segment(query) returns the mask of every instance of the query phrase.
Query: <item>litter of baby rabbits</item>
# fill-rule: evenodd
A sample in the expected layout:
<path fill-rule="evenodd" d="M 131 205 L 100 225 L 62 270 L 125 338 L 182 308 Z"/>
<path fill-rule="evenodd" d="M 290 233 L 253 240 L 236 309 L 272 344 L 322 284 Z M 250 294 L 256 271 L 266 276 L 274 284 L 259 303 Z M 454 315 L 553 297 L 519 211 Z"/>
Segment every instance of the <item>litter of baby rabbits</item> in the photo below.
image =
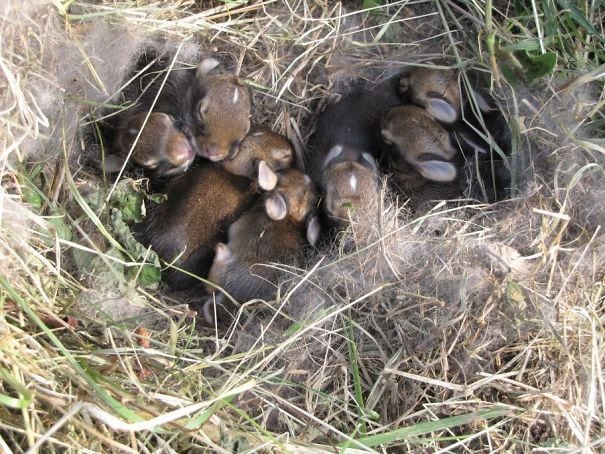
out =
<path fill-rule="evenodd" d="M 473 117 L 461 91 L 456 71 L 426 67 L 399 69 L 382 82 L 357 88 L 319 114 L 312 147 L 307 147 L 299 177 L 293 180 L 294 148 L 287 138 L 259 125 L 250 130 L 250 93 L 237 76 L 219 73 L 221 64 L 213 58 L 204 58 L 197 67 L 172 73 L 167 63 L 175 56 L 154 54 L 146 51 L 136 68 L 149 68 L 148 60 L 156 61 L 149 70 L 137 71 L 131 78 L 140 90 L 124 101 L 131 106 L 117 115 L 104 142 L 109 144 L 110 156 L 123 156 L 122 169 L 132 153 L 132 164 L 145 170 L 152 181 L 163 180 L 168 200 L 151 205 L 148 216 L 134 227 L 137 238 L 173 267 L 164 271 L 164 280 L 172 290 L 199 292 L 209 279 L 211 299 L 202 304 L 207 315 L 207 305 L 234 299 L 241 304 L 254 299 L 273 300 L 280 283 L 278 273 L 267 268 L 269 261 L 291 266 L 310 265 L 323 253 L 305 245 L 305 236 L 329 245 L 360 210 L 365 216 L 380 203 L 379 185 L 382 175 L 398 189 L 417 216 L 440 200 L 470 198 L 471 185 L 464 180 L 490 181 L 490 197 L 473 194 L 478 202 L 494 202 L 509 189 L 510 132 L 501 114 L 485 128 L 483 136 L 494 137 L 496 129 L 503 140 L 497 145 L 503 156 L 473 147 L 479 163 L 455 141 L 465 111 L 467 120 Z M 313 179 L 322 192 L 302 202 Z M 106 159 L 99 159 L 102 171 L 115 172 L 116 168 Z M 267 195 L 263 214 L 261 189 L 277 195 Z M 305 235 L 300 222 L 316 230 Z M 464 144 L 482 143 L 479 135 Z M 305 206 L 301 215 L 295 215 L 298 206 Z M 156 86 L 164 72 L 164 86 Z M 482 116 L 472 123 L 477 129 Z M 323 213 L 323 236 L 319 214 Z M 209 324 L 217 317 L 205 316 Z M 476 92 L 487 87 L 474 87 Z"/>
<path fill-rule="evenodd" d="M 598 49 L 601 8 L 551 6 L 556 11 L 534 11 L 522 2 L 382 1 L 255 1 L 71 2 L 3 2 L 0 59 L 3 81 L 0 228 L 0 451 L 179 452 L 409 452 L 602 450 L 602 350 L 605 196 L 601 140 L 603 95 Z M 566 53 L 563 44 L 579 14 L 587 16 Z"/>

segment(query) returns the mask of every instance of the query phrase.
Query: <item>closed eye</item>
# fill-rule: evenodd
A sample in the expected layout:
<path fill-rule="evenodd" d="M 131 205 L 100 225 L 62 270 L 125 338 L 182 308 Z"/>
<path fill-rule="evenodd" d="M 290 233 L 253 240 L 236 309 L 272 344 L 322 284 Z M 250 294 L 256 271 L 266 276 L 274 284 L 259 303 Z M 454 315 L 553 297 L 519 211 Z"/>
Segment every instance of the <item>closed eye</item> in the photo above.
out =
<path fill-rule="evenodd" d="M 418 157 L 418 161 L 435 161 L 433 160 L 442 161 L 447 161 L 443 157 L 436 154 L 430 153 L 424 153 Z"/>
<path fill-rule="evenodd" d="M 241 141 L 237 140 L 238 141 L 233 142 L 230 148 L 228 157 L 226 158 L 228 159 L 232 159 L 238 154 L 240 149 Z"/>
<path fill-rule="evenodd" d="M 447 101 L 445 97 L 440 93 L 433 91 L 428 91 L 427 94 L 428 97 L 433 98 L 445 100 Z"/>

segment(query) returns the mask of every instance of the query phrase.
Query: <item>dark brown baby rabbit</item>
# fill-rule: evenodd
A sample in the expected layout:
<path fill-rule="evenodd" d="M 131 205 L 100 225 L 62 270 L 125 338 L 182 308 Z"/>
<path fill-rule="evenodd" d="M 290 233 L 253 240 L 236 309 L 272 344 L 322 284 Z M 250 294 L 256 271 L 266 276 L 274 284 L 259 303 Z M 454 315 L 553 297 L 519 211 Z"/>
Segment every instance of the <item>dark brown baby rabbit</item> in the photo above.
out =
<path fill-rule="evenodd" d="M 202 277 L 206 277 L 211 264 L 216 243 L 225 239 L 228 227 L 255 198 L 257 193 L 257 183 L 247 178 L 228 173 L 215 164 L 207 161 L 201 161 L 184 174 L 175 177 L 169 181 L 166 187 L 167 200 L 163 203 L 152 206 L 143 221 L 135 226 L 136 237 L 146 246 L 150 246 L 165 261 L 172 262 L 178 267 Z M 194 285 L 200 281 L 179 271 L 168 269 L 162 276 L 172 289 L 183 289 Z M 259 167 L 259 185 L 268 191 L 274 187 L 268 182 L 275 181 L 275 175 L 262 163 Z"/>
<path fill-rule="evenodd" d="M 239 302 L 245 302 L 254 298 L 270 300 L 275 297 L 279 272 L 267 264 L 274 262 L 297 266 L 303 257 L 306 246 L 310 243 L 314 244 L 319 234 L 319 225 L 314 215 L 318 194 L 317 187 L 308 176 L 294 168 L 278 173 L 278 183 L 275 189 L 260 203 L 240 216 L 229 228 L 228 244 L 218 243 L 213 263 L 209 273 L 209 280 L 225 291 Z M 204 309 L 205 318 L 211 323 L 214 317 L 212 307 L 214 301 L 212 297 Z M 218 302 L 223 301 L 222 295 L 218 295 Z M 216 290 L 211 286 L 210 292 Z"/>
<path fill-rule="evenodd" d="M 126 118 L 124 124 L 120 126 L 116 139 L 115 154 L 108 155 L 105 162 L 105 167 L 108 172 L 118 172 L 124 164 L 125 160 L 133 147 L 131 158 L 134 163 L 149 170 L 153 171 L 158 175 L 171 175 L 183 172 L 190 166 L 196 155 L 195 147 L 185 135 L 174 127 L 174 119 L 166 113 L 150 113 L 146 123 L 147 112 L 141 112 Z"/>
<path fill-rule="evenodd" d="M 350 209 L 366 209 L 379 198 L 378 183 L 379 176 L 375 159 L 381 154 L 382 144 L 380 133 L 380 119 L 389 108 L 400 104 L 401 100 L 398 94 L 399 77 L 391 77 L 381 83 L 354 93 L 338 102 L 327 107 L 318 119 L 314 145 L 307 156 L 306 162 L 309 175 L 318 182 L 325 197 L 324 208 L 331 220 L 347 220 Z"/>

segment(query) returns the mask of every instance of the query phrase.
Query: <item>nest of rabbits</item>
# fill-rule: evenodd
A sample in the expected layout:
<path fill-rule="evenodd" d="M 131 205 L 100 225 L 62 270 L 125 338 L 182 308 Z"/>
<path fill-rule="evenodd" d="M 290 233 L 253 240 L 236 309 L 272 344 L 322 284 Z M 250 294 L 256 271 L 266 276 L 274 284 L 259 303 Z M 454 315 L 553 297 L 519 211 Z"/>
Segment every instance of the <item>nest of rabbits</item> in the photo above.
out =
<path fill-rule="evenodd" d="M 475 44 L 483 20 L 474 9 L 430 2 L 379 2 L 365 10 L 355 2 L 217 2 L 201 6 L 175 1 L 162 4 L 75 3 L 62 7 L 41 1 L 22 8 L 10 1 L 2 8 L 10 20 L 2 30 L 5 92 L 2 192 L 2 305 L 0 362 L 7 371 L 1 384 L 0 441 L 4 447 L 73 446 L 94 450 L 276 449 L 321 452 L 348 443 L 348 449 L 525 449 L 559 446 L 597 448 L 602 384 L 603 249 L 603 147 L 596 138 L 603 95 L 590 70 L 572 82 L 545 74 L 532 85 L 497 71 L 506 65 Z M 285 136 L 291 143 L 291 164 L 313 175 L 326 204 L 325 157 L 316 160 L 314 149 L 334 150 L 328 139 L 334 121 L 322 126 L 321 115 L 358 119 L 368 104 L 388 105 L 379 95 L 357 96 L 405 76 L 402 104 L 423 104 L 414 92 L 412 76 L 427 68 L 453 72 L 474 137 L 464 160 L 453 164 L 433 150 L 425 154 L 403 151 L 398 134 L 413 127 L 383 120 L 375 132 L 389 140 L 376 160 L 376 194 L 363 210 L 347 213 L 337 227 L 317 201 L 298 218 L 303 236 L 283 256 L 264 258 L 272 290 L 218 302 L 205 280 L 182 288 L 160 281 L 181 256 L 164 257 L 137 242 L 136 226 L 159 206 L 173 179 L 172 167 L 192 175 L 192 162 L 232 148 L 192 140 L 171 131 L 165 116 L 146 116 L 151 102 L 164 102 L 161 97 L 142 97 L 140 70 L 164 84 L 165 68 L 188 75 L 209 58 L 221 63 L 218 68 L 200 67 L 204 75 L 237 76 L 250 101 L 250 123 Z M 136 158 L 136 148 L 117 131 L 142 130 L 129 122 L 134 117 L 154 126 L 150 143 L 175 143 L 169 166 Z M 439 192 L 443 181 L 435 181 L 423 198 L 407 176 L 449 179 L 454 166 L 458 187 Z M 173 118 L 190 105 L 208 114 L 199 94 L 189 92 L 174 102 L 176 113 L 157 110 Z M 156 215 L 155 230 L 183 213 L 203 217 L 186 206 Z M 505 34 L 506 15 L 498 10 L 492 25 Z M 315 221 L 323 227 L 317 243 L 308 229 Z M 451 147 L 470 143 L 455 129 Z M 238 116 L 230 112 L 217 123 L 234 126 Z M 113 172 L 102 172 L 121 149 Z M 182 232 L 168 228 L 166 236 L 179 239 Z M 222 319 L 217 307 L 227 307 L 229 316 Z M 288 180 L 277 169 L 277 186 Z M 261 169 L 252 167 L 262 189 Z M 230 100 L 247 97 L 236 89 Z M 191 179 L 177 190 L 190 191 Z M 233 249 L 230 237 L 218 239 Z M 285 205 L 269 205 L 277 213 Z M 218 202 L 229 203 L 224 191 Z"/>

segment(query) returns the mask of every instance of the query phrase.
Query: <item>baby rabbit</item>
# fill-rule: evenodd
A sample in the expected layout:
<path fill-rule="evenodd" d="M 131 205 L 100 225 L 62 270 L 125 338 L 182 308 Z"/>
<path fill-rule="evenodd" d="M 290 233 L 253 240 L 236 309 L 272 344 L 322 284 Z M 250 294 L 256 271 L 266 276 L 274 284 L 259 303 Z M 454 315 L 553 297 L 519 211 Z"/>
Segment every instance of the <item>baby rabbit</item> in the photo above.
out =
<path fill-rule="evenodd" d="M 272 170 L 276 172 L 292 167 L 294 156 L 294 149 L 290 141 L 285 137 L 272 131 L 267 128 L 256 126 L 245 137 L 239 146 L 239 150 L 235 156 L 220 162 L 221 167 L 231 174 L 247 177 L 253 179 L 258 175 L 258 166 L 262 161 Z"/>
<path fill-rule="evenodd" d="M 394 149 L 388 155 L 392 168 L 404 170 L 408 164 L 423 177 L 428 180 L 438 182 L 450 182 L 456 179 L 458 172 L 456 165 L 452 161 L 458 152 L 452 145 L 449 133 L 431 117 L 427 111 L 419 107 L 411 105 L 393 107 L 384 116 L 381 126 L 381 133 L 386 143 L 394 145 Z M 406 164 L 402 165 L 403 160 Z"/>
<path fill-rule="evenodd" d="M 207 161 L 203 161 L 191 168 L 189 172 L 175 177 L 169 181 L 166 187 L 167 200 L 163 203 L 152 206 L 143 221 L 135 226 L 135 234 L 141 243 L 152 248 L 164 261 L 173 262 L 178 267 L 202 277 L 206 277 L 211 263 L 215 244 L 226 237 L 227 228 L 256 197 L 257 183 L 249 179 L 228 173 L 215 164 Z M 168 269 L 162 276 L 172 289 L 183 289 L 194 285 L 199 281 L 177 270 Z M 259 167 L 259 184 L 263 189 L 270 190 L 274 187 L 264 182 L 276 180 L 275 174 L 262 163 Z"/>
<path fill-rule="evenodd" d="M 165 131 L 174 130 L 173 137 L 178 137 L 179 149 L 183 148 L 186 143 L 198 154 L 212 161 L 218 161 L 236 153 L 240 143 L 250 129 L 250 94 L 243 84 L 235 75 L 212 74 L 213 69 L 219 64 L 217 60 L 210 58 L 203 59 L 195 70 L 189 68 L 173 70 L 165 80 L 163 73 L 167 65 L 166 61 L 161 59 L 140 75 L 136 79 L 137 85 L 143 86 L 142 93 L 135 93 L 132 88 L 127 95 L 138 98 L 137 104 L 127 111 L 118 129 L 122 131 L 116 139 L 118 151 L 123 149 L 122 143 L 131 144 L 134 129 L 140 129 L 145 113 L 153 108 L 152 124 L 145 129 L 139 141 L 143 140 L 144 146 L 157 140 L 160 134 L 151 132 L 157 128 Z M 146 149 L 149 155 L 161 155 L 164 150 L 155 147 Z M 145 159 L 138 163 L 144 165 Z"/>
<path fill-rule="evenodd" d="M 442 200 L 462 197 L 463 192 L 460 166 L 462 157 L 458 150 L 452 146 L 449 133 L 424 109 L 413 105 L 393 107 L 384 116 L 381 126 L 382 137 L 390 147 L 387 152 L 388 165 L 392 174 L 388 181 L 408 198 L 408 206 L 418 213 L 429 207 L 428 202 L 435 200 Z"/>
<path fill-rule="evenodd" d="M 246 136 L 250 128 L 250 114 L 251 106 L 249 92 L 239 78 L 233 75 L 212 75 L 208 73 L 220 63 L 213 59 L 204 59 L 199 66 L 196 75 L 196 80 L 201 96 L 195 105 L 194 112 L 197 126 L 196 131 L 196 139 L 199 155 L 216 162 L 235 155 L 242 139 Z"/>
<path fill-rule="evenodd" d="M 245 302 L 254 298 L 269 300 L 275 297 L 277 280 L 280 274 L 273 267 L 263 265 L 272 262 L 278 262 L 296 265 L 301 261 L 306 246 L 309 242 L 314 244 L 319 234 L 319 225 L 313 213 L 317 202 L 318 192 L 316 186 L 307 175 L 294 168 L 278 173 L 278 183 L 275 189 L 261 202 L 240 216 L 229 228 L 228 244 L 218 243 L 213 263 L 209 273 L 209 279 L 238 301 Z M 212 299 L 203 310 L 206 318 L 210 323 L 213 319 L 209 305 L 213 304 Z M 222 301 L 222 294 L 217 301 Z"/>
<path fill-rule="evenodd" d="M 357 208 L 366 209 L 379 198 L 378 183 L 378 172 L 375 158 L 380 155 L 382 144 L 380 134 L 380 120 L 386 110 L 401 103 L 397 90 L 398 77 L 392 77 L 373 87 L 353 94 L 332 105 L 328 106 L 318 118 L 315 136 L 315 145 L 307 155 L 307 166 L 310 176 L 318 182 L 325 197 L 324 208 L 329 217 L 335 221 L 348 219 L 349 210 Z"/>
<path fill-rule="evenodd" d="M 430 116 L 424 109 L 411 105 L 394 107 L 388 111 L 382 122 L 382 133 L 385 141 L 391 145 L 387 155 L 390 169 L 392 174 L 390 181 L 409 198 L 409 205 L 418 212 L 418 208 L 430 201 L 452 199 L 464 197 L 492 202 L 503 198 L 509 182 L 507 169 L 501 160 L 482 153 L 468 158 L 452 144 L 449 133 Z"/>
<path fill-rule="evenodd" d="M 365 153 L 336 144 L 330 151 L 325 161 L 325 167 L 322 177 L 322 181 L 325 193 L 324 206 L 325 211 L 332 221 L 342 221 L 348 219 L 350 210 L 358 209 L 367 210 L 379 198 L 378 179 L 378 170 L 375 160 L 369 153 Z"/>
<path fill-rule="evenodd" d="M 108 172 L 118 172 L 121 168 L 133 145 L 132 160 L 138 165 L 152 171 L 158 176 L 171 175 L 183 172 L 190 166 L 196 155 L 194 144 L 180 131 L 175 128 L 173 118 L 167 114 L 158 112 L 149 114 L 146 124 L 144 123 L 148 112 L 140 112 L 125 119 L 118 131 L 115 147 L 115 154 L 108 155 L 105 161 L 105 167 Z"/>
<path fill-rule="evenodd" d="M 510 185 L 510 175 L 505 155 L 509 153 L 511 144 L 511 132 L 505 119 L 489 94 L 482 86 L 480 73 L 473 71 L 467 73 L 471 87 L 461 84 L 462 92 L 458 84 L 458 77 L 455 71 L 430 68 L 416 68 L 400 78 L 400 91 L 403 97 L 424 108 L 430 115 L 447 128 L 451 136 L 461 149 L 464 157 L 468 156 L 469 178 L 467 192 L 470 196 L 488 201 L 495 201 L 505 197 L 507 189 Z"/>
<path fill-rule="evenodd" d="M 506 138 L 508 129 L 506 123 L 499 110 L 490 103 L 490 96 L 481 89 L 480 73 L 474 72 L 466 73 L 472 86 L 471 90 L 462 83 L 462 92 L 458 84 L 458 76 L 456 71 L 431 68 L 416 68 L 400 77 L 400 93 L 405 100 L 426 109 L 429 114 L 448 129 L 464 151 L 472 152 L 476 151 L 487 154 L 490 150 L 490 144 L 481 133 L 486 136 L 483 123 L 491 135 L 495 136 L 497 142 L 507 148 Z M 471 103 L 476 103 L 478 110 L 472 108 Z M 483 121 L 479 121 L 479 115 Z M 464 118 L 462 122 L 462 113 Z"/>
<path fill-rule="evenodd" d="M 458 84 L 457 72 L 445 69 L 443 70 L 423 67 L 419 67 L 414 69 L 408 73 L 401 76 L 399 83 L 400 94 L 410 102 L 422 107 L 437 120 L 445 124 L 452 124 L 457 122 L 460 118 L 461 104 L 461 96 Z"/>

